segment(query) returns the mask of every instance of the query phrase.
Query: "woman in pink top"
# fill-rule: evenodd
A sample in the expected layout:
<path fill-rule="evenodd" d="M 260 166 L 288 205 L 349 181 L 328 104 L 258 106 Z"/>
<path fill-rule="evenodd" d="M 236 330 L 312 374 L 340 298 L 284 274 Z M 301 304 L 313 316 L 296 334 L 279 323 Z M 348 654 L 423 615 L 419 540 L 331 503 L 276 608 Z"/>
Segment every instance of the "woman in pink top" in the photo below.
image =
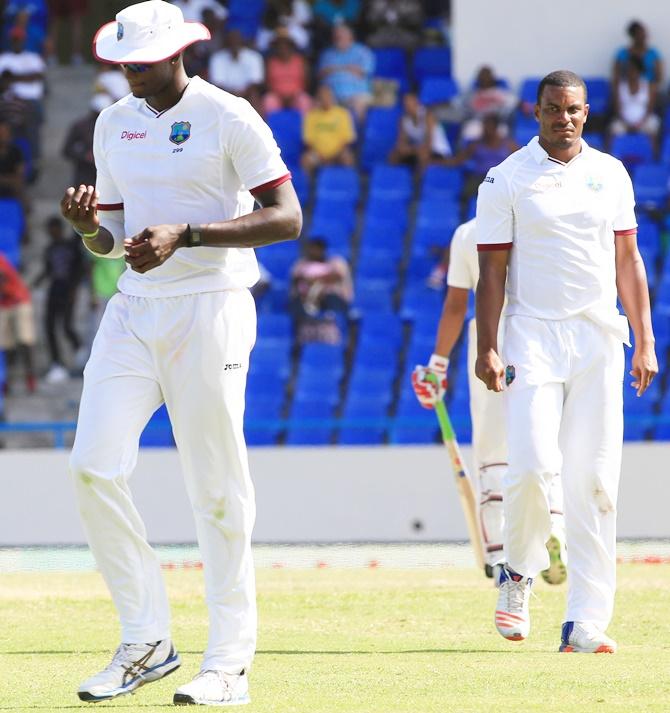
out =
<path fill-rule="evenodd" d="M 293 108 L 304 114 L 311 106 L 311 99 L 306 91 L 308 76 L 307 66 L 304 56 L 298 51 L 292 39 L 285 34 L 278 34 L 272 45 L 272 53 L 267 61 L 266 74 L 266 83 L 268 91 L 263 98 L 263 104 L 266 115 L 284 108 Z"/>

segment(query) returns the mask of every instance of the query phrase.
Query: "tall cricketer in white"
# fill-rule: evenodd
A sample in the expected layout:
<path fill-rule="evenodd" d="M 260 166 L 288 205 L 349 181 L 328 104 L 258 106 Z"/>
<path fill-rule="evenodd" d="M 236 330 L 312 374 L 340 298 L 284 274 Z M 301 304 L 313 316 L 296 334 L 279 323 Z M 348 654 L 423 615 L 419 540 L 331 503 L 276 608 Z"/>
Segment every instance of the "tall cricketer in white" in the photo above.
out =
<path fill-rule="evenodd" d="M 535 110 L 540 135 L 489 172 L 479 189 L 476 220 L 480 267 L 476 309 L 478 339 L 477 374 L 491 391 L 504 391 L 510 467 L 504 480 L 506 565 L 500 570 L 500 588 L 495 620 L 499 633 L 509 639 L 524 639 L 530 631 L 529 598 L 532 580 L 547 564 L 546 540 L 550 531 L 548 492 L 553 473 L 562 473 L 569 561 L 567 606 L 559 651 L 595 653 L 616 651 L 616 644 L 606 633 L 613 611 L 616 580 L 616 507 L 623 435 L 623 344 L 629 341 L 628 322 L 617 310 L 617 292 L 636 338 L 631 373 L 638 396 L 643 394 L 658 371 L 645 270 L 637 247 L 633 189 L 622 162 L 589 147 L 581 137 L 588 114 L 587 93 L 583 79 L 569 71 L 556 71 L 544 77 L 539 86 Z M 498 322 L 506 293 L 507 299 L 503 349 L 500 354 L 497 342 Z"/>
<path fill-rule="evenodd" d="M 133 503 L 127 483 L 137 460 L 139 437 L 150 416 L 161 403 L 167 404 L 193 513 L 203 561 L 209 619 L 209 638 L 200 673 L 173 695 L 176 704 L 237 705 L 249 702 L 247 674 L 256 648 L 256 611 L 251 539 L 255 507 L 243 433 L 244 394 L 250 352 L 255 339 L 255 308 L 249 289 L 260 276 L 253 248 L 299 236 L 302 212 L 278 148 L 267 126 L 246 101 L 185 73 L 180 52 L 193 42 L 210 38 L 205 25 L 184 22 L 181 9 L 161 0 L 151 0 L 128 6 L 96 33 L 93 52 L 100 61 L 120 64 L 133 92 L 101 113 L 95 128 L 96 186 L 69 187 L 60 208 L 91 252 L 108 257 L 125 256 L 128 268 L 119 280 L 119 293 L 108 304 L 85 369 L 78 424 L 70 464 L 81 515 L 90 545 L 114 601 L 121 623 L 121 642 L 109 666 L 80 685 L 79 698 L 94 702 L 127 694 L 174 671 L 181 662 L 171 640 L 169 607 L 157 556 L 148 544 L 144 525 Z"/>
<path fill-rule="evenodd" d="M 495 577 L 497 568 L 506 561 L 503 544 L 504 516 L 502 482 L 508 468 L 505 420 L 502 396 L 491 391 L 475 376 L 476 346 L 476 325 L 474 318 L 469 321 L 467 336 L 467 370 L 470 398 L 473 458 L 476 471 L 475 480 L 479 494 L 479 524 L 485 559 L 486 576 Z M 434 351 L 426 366 L 416 366 L 412 376 L 412 383 L 419 402 L 426 408 L 432 408 L 445 396 L 449 357 L 460 335 L 466 317 L 469 293 L 475 290 L 479 277 L 479 271 L 476 230 L 476 222 L 473 218 L 457 228 L 450 243 L 447 282 L 448 287 L 438 327 Z M 549 584 L 560 584 L 566 579 L 566 553 L 561 481 L 556 473 L 549 488 L 549 500 L 551 516 L 551 535 L 546 542 L 551 564 L 541 572 L 543 577 Z M 502 344 L 503 319 L 497 335 Z"/>

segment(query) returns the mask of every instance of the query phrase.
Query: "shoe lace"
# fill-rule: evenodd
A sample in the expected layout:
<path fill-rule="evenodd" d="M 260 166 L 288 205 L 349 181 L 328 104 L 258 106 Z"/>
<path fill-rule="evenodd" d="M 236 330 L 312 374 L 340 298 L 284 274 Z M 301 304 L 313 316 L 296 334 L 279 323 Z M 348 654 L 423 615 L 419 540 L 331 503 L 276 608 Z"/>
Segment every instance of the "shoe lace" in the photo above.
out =
<path fill-rule="evenodd" d="M 511 579 L 505 583 L 505 590 L 507 597 L 507 610 L 511 612 L 519 612 L 523 611 L 525 600 L 529 587 L 525 581 L 521 581 L 517 582 Z"/>
<path fill-rule="evenodd" d="M 128 675 L 132 677 L 144 678 L 146 666 L 144 665 L 145 661 L 153 653 L 152 649 L 147 650 L 146 645 L 136 644 L 127 644 L 121 643 L 115 652 L 112 660 L 105 670 L 108 671 L 117 668 L 121 668 Z"/>
<path fill-rule="evenodd" d="M 237 677 L 240 674 L 229 674 L 219 670 L 215 670 L 208 669 L 199 672 L 194 679 L 194 681 L 203 679 L 204 680 L 209 680 L 214 679 L 214 681 L 222 686 L 223 694 L 220 700 L 228 700 L 232 699 L 233 693 L 232 679 Z"/>

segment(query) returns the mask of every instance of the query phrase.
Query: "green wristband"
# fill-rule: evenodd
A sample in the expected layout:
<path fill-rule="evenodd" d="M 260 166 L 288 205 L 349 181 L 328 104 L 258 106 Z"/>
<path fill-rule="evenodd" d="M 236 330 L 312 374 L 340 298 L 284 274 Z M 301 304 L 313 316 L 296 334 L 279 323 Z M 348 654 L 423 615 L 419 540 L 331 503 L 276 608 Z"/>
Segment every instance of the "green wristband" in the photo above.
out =
<path fill-rule="evenodd" d="M 98 236 L 99 232 L 99 228 L 97 228 L 94 232 L 90 233 L 86 233 L 78 230 L 75 228 L 73 228 L 74 232 L 78 235 L 84 239 L 93 239 Z"/>

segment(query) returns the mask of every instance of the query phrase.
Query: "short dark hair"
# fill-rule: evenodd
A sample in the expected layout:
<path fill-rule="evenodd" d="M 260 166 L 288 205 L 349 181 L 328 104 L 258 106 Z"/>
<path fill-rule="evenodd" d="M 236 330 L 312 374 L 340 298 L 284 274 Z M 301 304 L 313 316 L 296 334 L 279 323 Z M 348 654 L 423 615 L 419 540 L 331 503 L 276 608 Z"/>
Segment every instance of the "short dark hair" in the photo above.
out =
<path fill-rule="evenodd" d="M 306 244 L 309 245 L 320 248 L 325 251 L 327 250 L 328 244 L 326 239 L 320 236 L 315 236 L 308 239 Z"/>
<path fill-rule="evenodd" d="M 587 89 L 584 80 L 578 75 L 573 72 L 566 70 L 557 70 L 545 76 L 539 83 L 537 91 L 537 104 L 540 104 L 543 91 L 546 86 L 567 87 L 581 87 L 584 92 L 585 102 L 587 98 Z"/>
<path fill-rule="evenodd" d="M 633 20 L 627 27 L 626 33 L 632 40 L 639 30 L 643 30 L 645 29 L 641 22 L 637 20 Z"/>

